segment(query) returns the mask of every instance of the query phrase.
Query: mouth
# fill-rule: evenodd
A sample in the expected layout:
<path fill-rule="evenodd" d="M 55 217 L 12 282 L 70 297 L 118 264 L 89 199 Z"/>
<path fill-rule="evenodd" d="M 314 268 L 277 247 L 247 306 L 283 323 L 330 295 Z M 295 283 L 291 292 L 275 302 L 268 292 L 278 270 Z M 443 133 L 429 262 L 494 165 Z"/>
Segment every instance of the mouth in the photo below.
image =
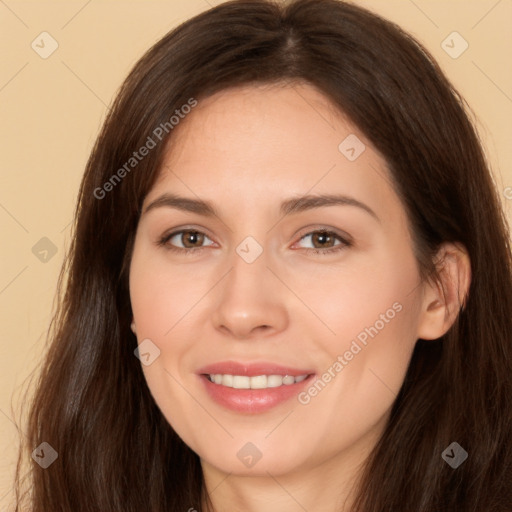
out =
<path fill-rule="evenodd" d="M 199 370 L 198 375 L 209 398 L 222 407 L 238 413 L 256 414 L 265 412 L 292 399 L 298 395 L 303 388 L 311 382 L 315 375 L 315 371 L 282 366 L 269 363 L 240 363 L 229 361 L 207 366 Z"/>
<path fill-rule="evenodd" d="M 301 382 L 310 376 L 310 374 L 305 374 L 297 376 L 286 375 L 284 376 L 276 374 L 272 375 L 260 375 L 251 377 L 244 375 L 220 374 L 202 374 L 213 383 L 223 386 L 236 389 L 261 389 L 276 388 Z"/>

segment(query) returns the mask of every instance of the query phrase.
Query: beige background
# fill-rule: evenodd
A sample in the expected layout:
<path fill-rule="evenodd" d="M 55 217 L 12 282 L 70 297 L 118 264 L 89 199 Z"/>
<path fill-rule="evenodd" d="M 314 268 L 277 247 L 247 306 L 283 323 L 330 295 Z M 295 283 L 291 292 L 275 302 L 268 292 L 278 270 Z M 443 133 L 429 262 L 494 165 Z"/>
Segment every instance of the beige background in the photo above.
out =
<path fill-rule="evenodd" d="M 16 453 L 17 433 L 13 420 L 18 413 L 20 386 L 35 367 L 42 353 L 45 332 L 49 324 L 58 274 L 64 253 L 69 244 L 69 226 L 79 184 L 86 160 L 110 102 L 128 71 L 145 50 L 181 21 L 222 2 L 211 0 L 122 1 L 29 1 L 0 0 L 1 67 L 0 72 L 0 162 L 0 224 L 3 242 L 0 252 L 0 509 L 6 510 L 12 499 L 12 477 Z M 401 25 L 426 45 L 474 110 L 510 223 L 512 207 L 512 162 L 512 68 L 509 63 L 512 46 L 512 0 L 379 0 L 357 0 L 357 4 L 368 7 Z M 442 48 L 442 42 L 456 30 L 470 46 L 457 58 L 453 58 Z M 33 40 L 39 52 L 48 51 L 51 40 L 41 32 L 48 32 L 58 43 L 58 49 L 45 60 L 31 47 Z M 40 252 L 48 242 L 38 242 L 46 236 L 56 248 L 56 254 Z M 463 41 L 455 38 L 450 51 L 460 50 Z"/>

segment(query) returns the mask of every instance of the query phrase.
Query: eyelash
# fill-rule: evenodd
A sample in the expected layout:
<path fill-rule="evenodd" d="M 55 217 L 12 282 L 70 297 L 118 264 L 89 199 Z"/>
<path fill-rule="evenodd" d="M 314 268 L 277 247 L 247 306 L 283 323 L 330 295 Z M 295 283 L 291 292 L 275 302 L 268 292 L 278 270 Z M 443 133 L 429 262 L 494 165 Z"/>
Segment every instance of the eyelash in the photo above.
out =
<path fill-rule="evenodd" d="M 344 238 L 335 231 L 324 229 L 316 229 L 318 230 L 311 231 L 301 236 L 299 241 L 308 236 L 319 233 L 331 235 L 338 239 L 342 243 L 326 249 L 313 249 L 309 248 L 305 250 L 320 255 L 326 255 L 339 252 L 353 245 L 352 242 Z M 187 232 L 198 233 L 207 236 L 206 234 L 198 230 L 192 229 L 182 229 L 162 236 L 158 241 L 157 244 L 172 252 L 179 253 L 186 255 L 191 255 L 192 252 L 197 254 L 207 247 L 189 248 L 181 248 L 170 245 L 168 241 L 178 234 L 187 233 Z"/>

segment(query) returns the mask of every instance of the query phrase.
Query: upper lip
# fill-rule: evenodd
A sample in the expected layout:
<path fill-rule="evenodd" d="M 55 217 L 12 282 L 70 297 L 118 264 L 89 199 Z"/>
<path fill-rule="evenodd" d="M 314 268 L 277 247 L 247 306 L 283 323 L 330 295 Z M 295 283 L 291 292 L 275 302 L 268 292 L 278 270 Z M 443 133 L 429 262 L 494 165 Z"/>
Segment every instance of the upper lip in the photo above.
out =
<path fill-rule="evenodd" d="M 202 374 L 222 374 L 246 376 L 272 375 L 293 376 L 309 375 L 315 373 L 310 369 L 301 369 L 289 367 L 265 361 L 252 363 L 245 363 L 233 361 L 224 361 L 207 365 L 199 369 L 197 373 Z"/>

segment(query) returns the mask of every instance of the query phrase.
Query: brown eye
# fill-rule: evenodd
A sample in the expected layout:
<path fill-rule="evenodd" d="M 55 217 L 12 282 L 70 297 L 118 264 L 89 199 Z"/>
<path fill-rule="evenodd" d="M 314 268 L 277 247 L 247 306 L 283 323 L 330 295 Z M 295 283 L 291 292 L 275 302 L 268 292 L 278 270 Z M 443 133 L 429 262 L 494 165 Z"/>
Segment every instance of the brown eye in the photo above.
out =
<path fill-rule="evenodd" d="M 317 230 L 306 234 L 301 237 L 300 241 L 311 238 L 312 247 L 306 247 L 306 251 L 311 251 L 317 254 L 327 254 L 340 251 L 352 245 L 350 241 L 344 238 L 336 232 L 327 230 Z"/>
<path fill-rule="evenodd" d="M 207 246 L 203 244 L 208 237 L 203 233 L 198 230 L 182 230 L 176 231 L 168 235 L 164 235 L 158 242 L 158 245 L 163 246 L 168 249 L 174 251 L 186 253 L 193 252 L 198 252 Z"/>
<path fill-rule="evenodd" d="M 188 248 L 189 247 L 196 247 L 198 244 L 200 247 L 205 237 L 205 235 L 197 231 L 183 231 L 181 235 L 181 240 L 184 241 L 184 247 Z"/>
<path fill-rule="evenodd" d="M 319 231 L 312 234 L 313 245 L 317 248 L 332 247 L 334 242 L 335 242 L 337 238 L 330 233 L 326 231 Z"/>

